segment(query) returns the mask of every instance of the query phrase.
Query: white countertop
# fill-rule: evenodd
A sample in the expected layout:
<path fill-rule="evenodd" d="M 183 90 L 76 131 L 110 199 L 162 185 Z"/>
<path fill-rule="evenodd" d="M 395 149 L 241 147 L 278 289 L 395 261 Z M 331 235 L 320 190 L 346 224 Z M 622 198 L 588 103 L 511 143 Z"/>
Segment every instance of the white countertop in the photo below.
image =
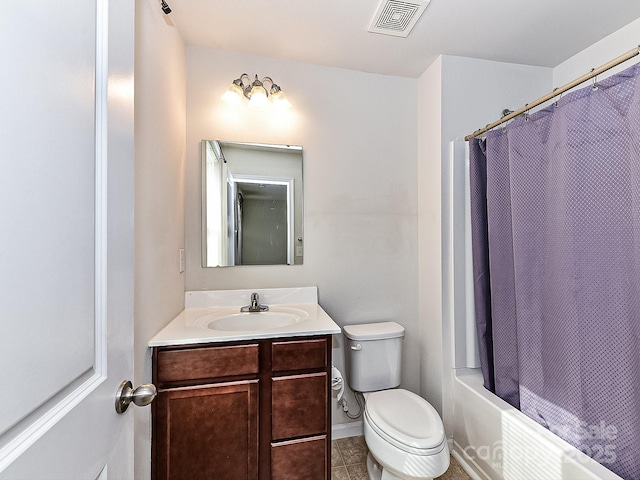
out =
<path fill-rule="evenodd" d="M 148 342 L 148 347 L 168 346 L 207 343 L 215 343 L 235 341 L 287 337 L 336 334 L 341 332 L 340 328 L 318 304 L 309 302 L 318 296 L 313 286 L 300 289 L 241 290 L 206 292 L 186 292 L 186 308 Z M 250 292 L 259 292 L 261 303 L 268 305 L 273 313 L 295 311 L 300 314 L 300 320 L 288 325 L 266 329 L 254 330 L 215 330 L 207 326 L 213 318 L 234 316 L 240 313 L 240 307 L 249 303 Z M 260 315 L 245 312 L 242 316 Z M 287 303 L 274 303 L 282 299 L 286 299 Z M 303 303 L 288 303 L 300 299 Z M 212 299 L 213 304 L 206 299 Z"/>

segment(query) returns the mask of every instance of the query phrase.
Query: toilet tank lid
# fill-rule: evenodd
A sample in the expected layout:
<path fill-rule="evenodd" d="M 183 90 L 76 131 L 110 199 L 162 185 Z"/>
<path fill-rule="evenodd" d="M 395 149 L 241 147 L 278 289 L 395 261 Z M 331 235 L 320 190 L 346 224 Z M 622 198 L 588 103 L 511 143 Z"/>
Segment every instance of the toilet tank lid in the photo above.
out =
<path fill-rule="evenodd" d="M 396 322 L 381 322 L 377 323 L 362 324 L 350 325 L 343 326 L 344 335 L 351 340 L 376 340 L 400 337 L 404 337 L 404 327 Z"/>

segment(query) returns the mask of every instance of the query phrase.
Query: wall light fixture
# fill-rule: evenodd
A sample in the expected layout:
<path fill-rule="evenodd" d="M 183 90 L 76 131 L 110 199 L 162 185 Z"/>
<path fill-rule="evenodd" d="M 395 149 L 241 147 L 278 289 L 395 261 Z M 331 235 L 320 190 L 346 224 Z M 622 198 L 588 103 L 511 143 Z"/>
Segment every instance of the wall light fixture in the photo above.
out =
<path fill-rule="evenodd" d="M 161 0 L 161 7 L 163 11 L 166 15 L 170 14 L 172 10 L 166 2 L 165 0 Z"/>
<path fill-rule="evenodd" d="M 292 106 L 281 89 L 270 77 L 264 77 L 261 81 L 256 74 L 255 79 L 252 83 L 247 73 L 243 73 L 240 77 L 234 80 L 225 93 L 221 97 L 224 102 L 231 105 L 241 105 L 245 96 L 248 99 L 250 108 L 259 109 L 264 108 L 270 104 L 274 107 L 280 109 L 286 109 Z M 264 85 L 266 83 L 270 85 L 269 91 Z"/>

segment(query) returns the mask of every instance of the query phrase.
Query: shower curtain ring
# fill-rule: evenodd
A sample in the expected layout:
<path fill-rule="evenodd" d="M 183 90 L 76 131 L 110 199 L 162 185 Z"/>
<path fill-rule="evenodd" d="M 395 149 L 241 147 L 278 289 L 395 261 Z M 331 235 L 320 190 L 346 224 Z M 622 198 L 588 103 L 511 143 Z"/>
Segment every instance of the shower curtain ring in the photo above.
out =
<path fill-rule="evenodd" d="M 554 104 L 556 108 L 558 107 L 558 103 L 561 99 L 563 95 L 564 92 L 561 92 L 558 97 Z M 555 87 L 553 91 L 555 92 L 560 87 Z"/>
<path fill-rule="evenodd" d="M 595 75 L 592 80 L 593 80 L 593 84 L 592 89 L 594 91 L 598 90 L 597 77 L 597 75 Z M 592 72 L 596 69 L 592 68 L 591 71 Z"/>

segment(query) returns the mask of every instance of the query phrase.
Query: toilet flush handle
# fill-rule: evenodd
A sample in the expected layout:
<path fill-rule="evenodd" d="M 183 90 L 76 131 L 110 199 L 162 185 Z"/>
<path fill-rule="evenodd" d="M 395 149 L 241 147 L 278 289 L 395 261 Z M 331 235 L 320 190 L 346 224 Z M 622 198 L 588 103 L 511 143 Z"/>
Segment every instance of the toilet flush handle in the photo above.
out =
<path fill-rule="evenodd" d="M 359 351 L 362 350 L 362 345 L 358 343 L 359 344 L 351 345 L 350 348 L 355 351 Z"/>

